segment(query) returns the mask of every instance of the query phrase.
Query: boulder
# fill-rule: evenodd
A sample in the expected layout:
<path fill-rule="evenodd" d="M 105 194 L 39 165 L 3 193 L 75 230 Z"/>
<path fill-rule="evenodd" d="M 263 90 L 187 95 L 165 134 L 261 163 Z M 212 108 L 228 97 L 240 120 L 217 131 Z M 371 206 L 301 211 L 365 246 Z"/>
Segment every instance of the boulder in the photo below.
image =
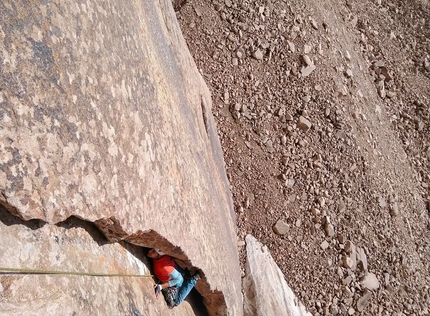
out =
<path fill-rule="evenodd" d="M 184 261 L 188 267 L 202 270 L 205 277 L 197 285 L 211 315 L 242 314 L 240 268 L 237 254 L 234 210 L 220 146 L 212 116 L 210 94 L 188 50 L 179 28 L 171 1 L 103 2 L 92 0 L 81 3 L 67 0 L 54 3 L 50 1 L 32 3 L 6 0 L 0 3 L 0 50 L 2 65 L 0 69 L 1 93 L 0 106 L 0 203 L 13 215 L 25 221 L 36 219 L 51 226 L 73 216 L 96 225 L 110 242 L 124 242 L 143 247 L 156 247 Z M 41 299 L 38 314 L 62 314 L 61 310 L 49 309 L 47 302 Z M 15 266 L 25 265 L 30 268 L 40 268 L 39 262 L 16 257 Z M 105 302 L 118 297 L 115 290 L 102 297 Z M 49 252 L 45 256 L 54 258 L 62 253 Z M 121 314 L 113 306 L 109 314 Z M 141 291 L 152 292 L 152 288 L 142 287 Z M 29 285 L 34 279 L 22 278 Z M 0 239 L 7 233 L 0 231 Z M 62 297 L 49 297 L 61 301 Z M 3 245 L 12 248 L 15 244 Z"/>
<path fill-rule="evenodd" d="M 272 257 L 267 247 L 258 242 L 252 235 L 247 235 L 245 240 L 246 244 L 247 259 L 246 264 L 246 274 L 243 280 L 244 302 L 244 316 L 270 315 L 307 316 L 312 316 L 306 310 L 304 306 L 298 299 L 288 285 L 284 276 Z"/>

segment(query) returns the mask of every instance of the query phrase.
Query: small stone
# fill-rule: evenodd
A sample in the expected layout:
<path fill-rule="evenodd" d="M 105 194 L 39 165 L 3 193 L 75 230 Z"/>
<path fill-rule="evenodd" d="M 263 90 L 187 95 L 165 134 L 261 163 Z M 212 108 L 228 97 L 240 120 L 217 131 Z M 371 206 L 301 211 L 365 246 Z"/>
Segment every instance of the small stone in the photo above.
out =
<path fill-rule="evenodd" d="M 316 68 L 314 65 L 313 66 L 303 67 L 301 71 L 302 77 L 306 77 L 310 75 Z"/>
<path fill-rule="evenodd" d="M 330 311 L 331 315 L 337 315 L 339 314 L 339 310 L 337 305 L 333 304 L 330 307 Z"/>
<path fill-rule="evenodd" d="M 358 299 L 357 303 L 357 307 L 356 305 L 358 311 L 361 312 L 364 310 L 368 303 L 370 298 L 371 298 L 371 292 L 367 290 L 365 290 L 362 297 Z"/>
<path fill-rule="evenodd" d="M 386 92 L 385 87 L 384 80 L 379 80 L 377 83 L 377 88 L 380 96 L 383 100 L 386 96 Z"/>
<path fill-rule="evenodd" d="M 236 43 L 236 38 L 233 33 L 230 33 L 227 38 L 229 41 L 234 43 L 235 41 Z"/>
<path fill-rule="evenodd" d="M 349 253 L 350 254 L 354 252 L 355 250 L 355 246 L 352 242 L 348 240 L 348 241 L 345 242 L 345 252 Z"/>
<path fill-rule="evenodd" d="M 233 58 L 232 61 L 233 66 L 238 66 L 238 58 Z"/>
<path fill-rule="evenodd" d="M 316 208 L 312 208 L 311 210 L 312 214 L 316 216 L 320 214 L 320 210 Z"/>
<path fill-rule="evenodd" d="M 286 166 L 288 164 L 289 160 L 289 158 L 285 156 L 283 157 L 282 157 L 281 161 L 284 166 Z"/>
<path fill-rule="evenodd" d="M 236 51 L 236 55 L 238 58 L 242 58 L 245 57 L 246 54 L 244 49 L 241 47 Z"/>
<path fill-rule="evenodd" d="M 344 201 L 345 200 L 340 200 L 339 203 L 338 211 L 341 212 L 345 211 L 346 207 L 346 205 Z"/>
<path fill-rule="evenodd" d="M 194 5 L 193 7 L 197 16 L 200 17 L 202 16 L 201 10 L 196 6 Z"/>
<path fill-rule="evenodd" d="M 348 68 L 345 73 L 346 77 L 351 78 L 353 75 L 352 70 Z"/>
<path fill-rule="evenodd" d="M 285 183 L 286 186 L 292 188 L 294 186 L 295 182 L 295 180 L 293 179 L 287 179 Z"/>
<path fill-rule="evenodd" d="M 282 220 L 278 220 L 278 221 L 273 228 L 274 232 L 277 234 L 282 236 L 283 235 L 287 234 L 287 233 L 289 229 L 289 225 L 285 222 Z"/>
<path fill-rule="evenodd" d="M 385 208 L 387 206 L 387 202 L 386 201 L 383 197 L 379 197 L 378 199 L 378 203 L 381 208 Z"/>
<path fill-rule="evenodd" d="M 256 51 L 252 53 L 252 57 L 258 60 L 262 60 L 263 58 L 263 54 L 260 49 L 257 49 Z"/>
<path fill-rule="evenodd" d="M 285 119 L 288 121 L 292 121 L 293 119 L 292 115 L 288 113 L 285 114 Z"/>
<path fill-rule="evenodd" d="M 349 52 L 349 51 L 346 50 L 345 53 L 345 57 L 347 61 L 351 61 L 351 56 Z"/>
<path fill-rule="evenodd" d="M 231 0 L 225 0 L 225 5 L 230 8 L 232 5 L 232 4 Z"/>
<path fill-rule="evenodd" d="M 342 282 L 343 285 L 349 286 L 351 284 L 352 280 L 352 276 L 350 275 L 346 277 Z M 354 295 L 352 295 L 351 296 L 345 299 L 344 298 L 344 303 L 348 305 L 351 305 L 353 300 L 352 296 Z M 351 293 L 352 294 L 352 291 Z"/>
<path fill-rule="evenodd" d="M 292 42 L 287 40 L 287 43 L 291 52 L 294 53 L 295 53 L 296 49 L 295 48 L 295 44 Z"/>
<path fill-rule="evenodd" d="M 318 30 L 318 25 L 316 21 L 312 18 L 310 18 L 310 20 L 312 27 L 316 30 Z"/>
<path fill-rule="evenodd" d="M 334 235 L 335 233 L 333 225 L 330 223 L 326 223 L 324 227 L 326 235 L 329 237 L 335 236 Z"/>
<path fill-rule="evenodd" d="M 320 244 L 321 249 L 326 250 L 329 246 L 329 244 L 326 240 L 324 241 Z"/>
<path fill-rule="evenodd" d="M 225 104 L 229 104 L 229 95 L 230 97 L 229 92 L 227 89 L 224 91 L 224 102 Z"/>
<path fill-rule="evenodd" d="M 348 315 L 353 315 L 355 312 L 354 307 L 353 309 L 352 307 L 348 309 Z"/>
<path fill-rule="evenodd" d="M 312 61 L 309 57 L 308 55 L 303 55 L 302 57 L 304 61 L 307 66 L 314 66 L 313 62 Z"/>
<path fill-rule="evenodd" d="M 398 205 L 396 201 L 395 204 L 394 202 L 391 206 L 390 204 L 390 215 L 394 217 L 397 216 L 398 216 L 399 212 Z"/>
<path fill-rule="evenodd" d="M 386 288 L 389 284 L 389 281 L 390 277 L 389 273 L 384 273 L 384 284 Z"/>
<path fill-rule="evenodd" d="M 396 93 L 392 91 L 387 91 L 386 94 L 387 97 L 390 98 L 394 98 L 396 95 Z"/>
<path fill-rule="evenodd" d="M 281 107 L 275 114 L 280 117 L 283 117 L 281 116 L 285 115 L 286 111 L 287 110 L 283 107 Z"/>
<path fill-rule="evenodd" d="M 299 120 L 297 124 L 297 127 L 303 131 L 306 132 L 310 129 L 312 125 L 309 120 L 302 116 L 301 117 L 300 115 Z"/>
<path fill-rule="evenodd" d="M 286 145 L 287 141 L 287 139 L 286 135 L 282 135 L 281 138 L 281 143 L 282 145 Z"/>
<path fill-rule="evenodd" d="M 343 267 L 344 267 L 348 269 L 351 269 L 353 267 L 353 263 L 352 259 L 348 256 L 343 256 L 343 261 L 342 259 Z"/>
<path fill-rule="evenodd" d="M 369 290 L 374 290 L 378 289 L 380 285 L 378 280 L 375 274 L 373 273 L 366 273 L 362 280 L 361 281 L 361 285 Z"/>

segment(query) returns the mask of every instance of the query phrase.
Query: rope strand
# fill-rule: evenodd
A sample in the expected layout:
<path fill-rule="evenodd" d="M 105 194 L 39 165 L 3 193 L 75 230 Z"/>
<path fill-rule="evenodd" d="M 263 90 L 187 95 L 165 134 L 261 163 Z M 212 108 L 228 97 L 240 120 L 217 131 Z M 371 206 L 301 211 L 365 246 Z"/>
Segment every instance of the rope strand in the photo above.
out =
<path fill-rule="evenodd" d="M 62 271 L 42 270 L 30 269 L 14 268 L 10 268 L 0 267 L 0 274 L 33 274 L 56 275 L 67 275 L 84 276 L 107 277 L 129 277 L 146 278 L 150 278 L 155 277 L 152 275 L 127 274 L 108 274 L 100 273 L 80 272 Z"/>

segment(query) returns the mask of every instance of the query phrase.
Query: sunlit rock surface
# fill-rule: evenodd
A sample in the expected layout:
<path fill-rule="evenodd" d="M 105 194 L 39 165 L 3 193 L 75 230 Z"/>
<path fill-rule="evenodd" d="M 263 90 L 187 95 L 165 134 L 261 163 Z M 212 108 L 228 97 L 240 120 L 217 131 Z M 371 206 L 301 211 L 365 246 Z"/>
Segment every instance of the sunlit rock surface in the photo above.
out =
<path fill-rule="evenodd" d="M 241 315 L 242 307 L 233 208 L 220 147 L 210 110 L 211 102 L 208 90 L 197 70 L 183 39 L 170 1 L 89 1 L 82 1 L 4 1 L 0 2 L 0 202 L 13 214 L 25 220 L 40 219 L 49 223 L 57 223 L 73 215 L 96 224 L 111 241 L 125 240 L 136 245 L 149 247 L 158 246 L 168 253 L 185 260 L 189 266 L 202 269 L 205 277 L 197 286 L 211 314 Z M 18 258 L 15 264 L 24 263 L 24 259 Z M 47 256 L 56 256 L 48 251 Z"/>
<path fill-rule="evenodd" d="M 312 314 L 308 313 L 305 308 L 292 291 L 285 280 L 284 276 L 270 254 L 268 248 L 260 243 L 252 235 L 246 235 L 246 250 L 247 254 L 246 271 L 246 275 L 243 280 L 244 300 L 244 316 L 270 315 L 303 316 L 312 316 Z"/>
<path fill-rule="evenodd" d="M 24 222 L 11 215 L 0 206 L 0 268 L 31 268 L 59 272 L 144 275 L 144 278 L 130 277 L 108 277 L 72 275 L 0 274 L 0 315 L 38 316 L 43 315 L 137 315 L 206 315 L 203 308 L 190 298 L 174 309 L 170 311 L 163 299 L 156 299 L 152 289 L 154 282 L 145 256 L 141 248 L 124 243 L 107 244 L 106 240 L 93 224 L 73 218 L 59 225 L 50 225 L 37 221 Z"/>

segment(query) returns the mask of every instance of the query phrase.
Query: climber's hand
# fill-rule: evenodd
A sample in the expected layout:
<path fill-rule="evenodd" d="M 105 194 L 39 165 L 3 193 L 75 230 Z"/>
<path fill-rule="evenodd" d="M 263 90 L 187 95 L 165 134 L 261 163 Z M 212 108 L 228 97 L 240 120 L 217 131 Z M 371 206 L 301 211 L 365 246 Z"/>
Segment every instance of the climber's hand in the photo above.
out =
<path fill-rule="evenodd" d="M 156 284 L 154 285 L 155 295 L 157 299 L 162 289 L 162 286 L 159 284 Z"/>

